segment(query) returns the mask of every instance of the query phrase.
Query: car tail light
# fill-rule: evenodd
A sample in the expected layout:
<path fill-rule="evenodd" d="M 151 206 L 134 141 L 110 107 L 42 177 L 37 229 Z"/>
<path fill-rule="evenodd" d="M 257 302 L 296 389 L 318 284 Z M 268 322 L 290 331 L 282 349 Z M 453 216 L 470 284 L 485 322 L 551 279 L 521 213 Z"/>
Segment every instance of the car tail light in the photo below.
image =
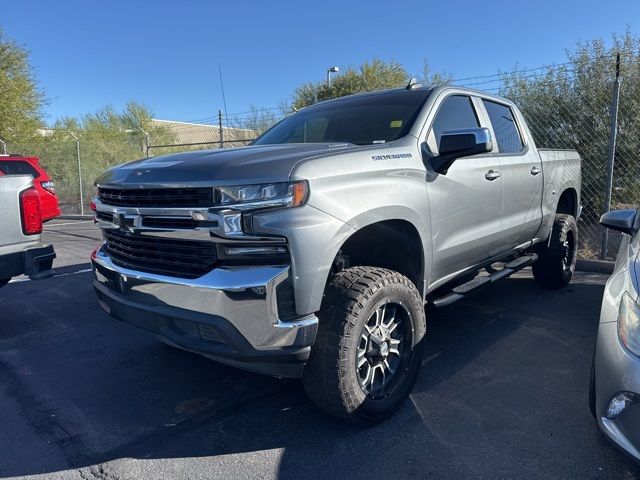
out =
<path fill-rule="evenodd" d="M 46 190 L 55 195 L 56 193 L 54 182 L 50 181 L 44 181 L 46 182 L 41 182 L 41 186 Z"/>
<path fill-rule="evenodd" d="M 90 258 L 91 260 L 95 260 L 97 253 L 101 248 L 103 244 L 102 242 L 96 246 L 90 254 Z"/>
<path fill-rule="evenodd" d="M 26 235 L 32 235 L 42 233 L 42 219 L 40 207 L 40 200 L 38 192 L 35 188 L 28 188 L 20 193 L 20 204 L 22 227 L 23 233 Z"/>

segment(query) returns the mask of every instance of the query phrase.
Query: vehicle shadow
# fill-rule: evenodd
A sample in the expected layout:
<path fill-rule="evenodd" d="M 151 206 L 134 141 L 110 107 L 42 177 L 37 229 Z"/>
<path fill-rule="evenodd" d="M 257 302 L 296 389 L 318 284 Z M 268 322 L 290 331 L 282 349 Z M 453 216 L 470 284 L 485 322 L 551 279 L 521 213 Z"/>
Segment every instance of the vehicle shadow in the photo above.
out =
<path fill-rule="evenodd" d="M 203 477 L 208 478 L 357 478 L 389 476 L 401 478 L 541 477 L 596 476 L 613 479 L 633 474 L 635 467 L 601 440 L 587 407 L 588 370 L 593 350 L 603 286 L 602 277 L 586 278 L 559 292 L 540 289 L 526 273 L 498 284 L 446 309 L 428 312 L 428 332 L 423 370 L 410 399 L 393 419 L 365 430 L 339 422 L 317 410 L 305 396 L 299 381 L 274 379 L 237 370 L 163 345 L 145 333 L 110 319 L 100 311 L 90 285 L 90 273 L 49 278 L 43 300 L 30 282 L 11 284 L 0 294 L 0 407 L 7 403 L 5 425 L 15 425 L 9 442 L 0 452 L 0 476 L 15 476 L 59 472 L 98 464 L 108 478 L 128 478 L 133 467 L 147 478 Z M 60 455 L 36 453 L 54 450 Z"/>

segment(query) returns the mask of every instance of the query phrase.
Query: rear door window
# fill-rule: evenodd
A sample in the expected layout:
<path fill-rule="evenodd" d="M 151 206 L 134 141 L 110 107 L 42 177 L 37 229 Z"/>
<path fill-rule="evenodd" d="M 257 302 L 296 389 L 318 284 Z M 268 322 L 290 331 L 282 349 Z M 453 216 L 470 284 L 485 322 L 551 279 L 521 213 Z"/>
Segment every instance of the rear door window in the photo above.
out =
<path fill-rule="evenodd" d="M 498 147 L 500 153 L 520 153 L 524 148 L 523 142 L 517 127 L 511 108 L 505 105 L 482 99 L 483 103 L 491 122 Z"/>
<path fill-rule="evenodd" d="M 5 175 L 31 175 L 34 179 L 38 178 L 40 174 L 30 163 L 26 161 L 14 160 L 0 160 L 0 171 Z"/>

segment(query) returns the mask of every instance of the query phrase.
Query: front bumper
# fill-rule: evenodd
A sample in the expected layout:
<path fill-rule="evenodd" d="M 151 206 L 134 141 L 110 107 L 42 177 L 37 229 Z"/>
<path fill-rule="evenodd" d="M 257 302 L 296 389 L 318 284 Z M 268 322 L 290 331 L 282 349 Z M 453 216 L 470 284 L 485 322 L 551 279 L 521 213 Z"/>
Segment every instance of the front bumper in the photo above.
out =
<path fill-rule="evenodd" d="M 618 339 L 617 322 L 600 323 L 597 343 L 595 363 L 596 367 L 595 379 L 596 397 L 596 410 L 599 427 L 606 436 L 637 461 L 640 461 L 640 403 L 634 403 L 626 408 L 614 419 L 606 419 L 606 411 L 612 399 L 622 392 L 628 392 L 640 394 L 640 360 L 624 348 Z"/>
<path fill-rule="evenodd" d="M 52 268 L 53 261 L 56 256 L 53 246 L 49 245 L 40 245 L 40 246 L 28 248 L 22 251 L 4 255 L 0 255 L 0 279 L 9 278 L 25 274 L 32 279 L 40 279 L 49 277 L 53 275 Z"/>
<path fill-rule="evenodd" d="M 149 331 L 166 343 L 191 351 L 222 362 L 250 370 L 281 377 L 300 377 L 316 335 L 318 320 L 314 314 L 286 321 L 280 320 L 278 312 L 278 291 L 289 283 L 290 266 L 220 267 L 197 279 L 183 279 L 129 270 L 116 265 L 99 249 L 92 261 L 95 279 L 94 285 L 101 307 L 114 317 Z"/>

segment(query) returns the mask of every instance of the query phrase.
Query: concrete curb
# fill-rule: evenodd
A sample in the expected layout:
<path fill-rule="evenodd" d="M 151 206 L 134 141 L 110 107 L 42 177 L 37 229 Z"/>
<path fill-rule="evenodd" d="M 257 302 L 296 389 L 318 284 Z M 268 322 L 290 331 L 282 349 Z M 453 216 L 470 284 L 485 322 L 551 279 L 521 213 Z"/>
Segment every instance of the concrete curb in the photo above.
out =
<path fill-rule="evenodd" d="M 609 274 L 613 273 L 615 262 L 611 261 L 598 260 L 582 259 L 578 259 L 576 265 L 576 270 L 588 272 Z"/>
<path fill-rule="evenodd" d="M 66 220 L 89 220 L 93 218 L 93 215 L 68 214 L 63 214 L 55 218 Z"/>

